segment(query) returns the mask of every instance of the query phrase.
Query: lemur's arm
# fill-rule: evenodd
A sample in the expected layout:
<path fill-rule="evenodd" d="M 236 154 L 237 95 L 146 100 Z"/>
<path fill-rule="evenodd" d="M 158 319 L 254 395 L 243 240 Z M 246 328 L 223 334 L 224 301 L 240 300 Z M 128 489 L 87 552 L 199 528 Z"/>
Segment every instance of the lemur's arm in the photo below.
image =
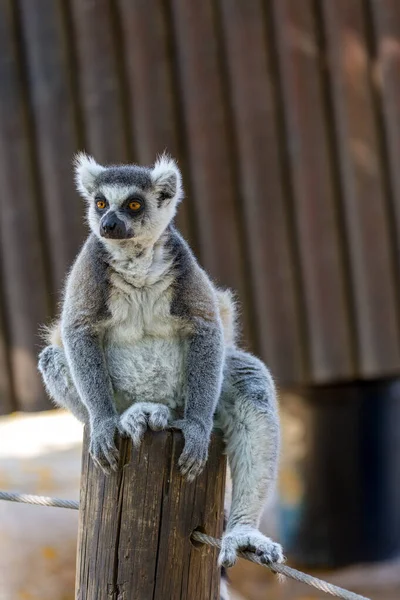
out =
<path fill-rule="evenodd" d="M 176 238 L 175 243 L 178 248 L 176 261 L 178 273 L 175 289 L 175 296 L 171 311 L 176 315 L 186 319 L 191 329 L 186 366 L 187 373 L 184 418 L 175 424 L 184 431 L 185 447 L 179 462 L 182 472 L 193 480 L 202 470 L 207 459 L 209 441 L 213 423 L 213 416 L 221 391 L 224 360 L 224 347 L 223 332 L 215 292 L 207 276 L 197 264 L 189 249 L 181 238 Z"/>
<path fill-rule="evenodd" d="M 88 409 L 90 419 L 91 445 L 92 456 L 104 469 L 116 467 L 117 453 L 114 442 L 114 435 L 118 425 L 118 417 L 114 403 L 111 383 L 106 364 L 102 342 L 101 324 L 107 317 L 107 265 L 104 259 L 105 250 L 95 237 L 91 236 L 86 243 L 76 261 L 68 279 L 61 320 L 62 338 L 72 378 L 81 399 Z"/>

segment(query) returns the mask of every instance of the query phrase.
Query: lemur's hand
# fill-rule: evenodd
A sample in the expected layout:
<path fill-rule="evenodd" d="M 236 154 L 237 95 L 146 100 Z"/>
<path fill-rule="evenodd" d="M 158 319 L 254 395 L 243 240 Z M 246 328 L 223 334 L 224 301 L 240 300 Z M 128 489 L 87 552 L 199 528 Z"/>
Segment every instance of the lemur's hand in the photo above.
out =
<path fill-rule="evenodd" d="M 207 460 L 210 437 L 210 432 L 202 425 L 197 422 L 185 419 L 175 421 L 172 425 L 173 427 L 181 430 L 184 436 L 185 442 L 184 448 L 178 462 L 182 475 L 186 476 L 189 481 L 193 481 L 203 470 Z"/>
<path fill-rule="evenodd" d="M 118 469 L 119 453 L 115 443 L 115 438 L 116 434 L 119 430 L 119 423 L 117 415 L 100 420 L 94 420 L 91 424 L 91 435 L 89 451 L 92 458 L 96 465 L 107 475 Z"/>

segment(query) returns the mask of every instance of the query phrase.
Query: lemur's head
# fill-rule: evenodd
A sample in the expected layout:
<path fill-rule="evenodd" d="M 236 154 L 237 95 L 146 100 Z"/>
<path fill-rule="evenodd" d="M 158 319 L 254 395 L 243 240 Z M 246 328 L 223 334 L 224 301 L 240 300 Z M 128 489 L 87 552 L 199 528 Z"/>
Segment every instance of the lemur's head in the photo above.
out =
<path fill-rule="evenodd" d="M 144 246 L 152 244 L 157 240 L 175 215 L 176 208 L 183 195 L 181 175 L 175 161 L 166 154 L 160 156 L 152 167 L 144 167 L 135 165 L 105 166 L 99 165 L 92 157 L 80 152 L 75 159 L 76 183 L 78 190 L 88 203 L 88 220 L 91 230 L 98 236 L 117 243 L 126 240 L 132 239 Z"/>

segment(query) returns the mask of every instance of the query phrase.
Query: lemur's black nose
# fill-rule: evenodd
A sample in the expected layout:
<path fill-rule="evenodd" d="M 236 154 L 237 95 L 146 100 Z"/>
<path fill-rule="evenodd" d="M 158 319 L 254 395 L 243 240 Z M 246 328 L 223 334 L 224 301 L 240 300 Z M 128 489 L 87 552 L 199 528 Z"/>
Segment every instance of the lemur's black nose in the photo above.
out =
<path fill-rule="evenodd" d="M 124 239 L 129 237 L 125 223 L 119 219 L 115 213 L 111 213 L 106 215 L 105 215 L 101 221 L 100 228 L 100 232 L 101 236 L 107 238 L 120 239 Z"/>
<path fill-rule="evenodd" d="M 113 223 L 105 223 L 102 227 L 104 232 L 107 233 L 112 231 L 116 228 L 117 224 L 116 222 L 111 222 Z"/>

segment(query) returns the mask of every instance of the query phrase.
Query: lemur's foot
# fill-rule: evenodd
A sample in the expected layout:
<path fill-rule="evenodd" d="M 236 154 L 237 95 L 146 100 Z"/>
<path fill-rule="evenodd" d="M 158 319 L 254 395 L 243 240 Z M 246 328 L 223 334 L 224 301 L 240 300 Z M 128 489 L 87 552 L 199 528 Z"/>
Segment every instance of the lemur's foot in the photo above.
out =
<path fill-rule="evenodd" d="M 223 536 L 221 544 L 221 548 L 219 556 L 219 564 L 228 567 L 233 566 L 236 561 L 239 552 L 254 552 L 263 563 L 283 562 L 284 558 L 281 545 L 268 538 L 255 528 L 247 525 L 237 525 Z"/>
<path fill-rule="evenodd" d="M 119 430 L 119 422 L 117 417 L 111 417 L 98 422 L 91 425 L 91 434 L 89 450 L 91 456 L 95 464 L 107 475 L 118 469 L 119 457 L 119 451 L 115 443 L 115 438 L 116 434 Z"/>
<path fill-rule="evenodd" d="M 133 444 L 137 447 L 140 445 L 145 432 L 148 427 L 154 431 L 158 431 L 167 429 L 171 420 L 171 416 L 170 409 L 166 405 L 155 403 L 149 403 L 146 402 L 133 404 L 120 416 L 120 427 L 123 433 L 132 439 Z"/>
<path fill-rule="evenodd" d="M 68 383 L 68 376 L 62 349 L 52 345 L 49 345 L 42 350 L 39 355 L 38 367 L 40 372 L 44 375 L 50 370 L 53 375 L 61 375 L 64 379 L 66 386 Z"/>
<path fill-rule="evenodd" d="M 40 352 L 39 356 L 38 367 L 41 372 L 45 371 L 48 366 L 53 364 L 54 358 L 54 350 L 53 346 L 47 346 Z"/>

